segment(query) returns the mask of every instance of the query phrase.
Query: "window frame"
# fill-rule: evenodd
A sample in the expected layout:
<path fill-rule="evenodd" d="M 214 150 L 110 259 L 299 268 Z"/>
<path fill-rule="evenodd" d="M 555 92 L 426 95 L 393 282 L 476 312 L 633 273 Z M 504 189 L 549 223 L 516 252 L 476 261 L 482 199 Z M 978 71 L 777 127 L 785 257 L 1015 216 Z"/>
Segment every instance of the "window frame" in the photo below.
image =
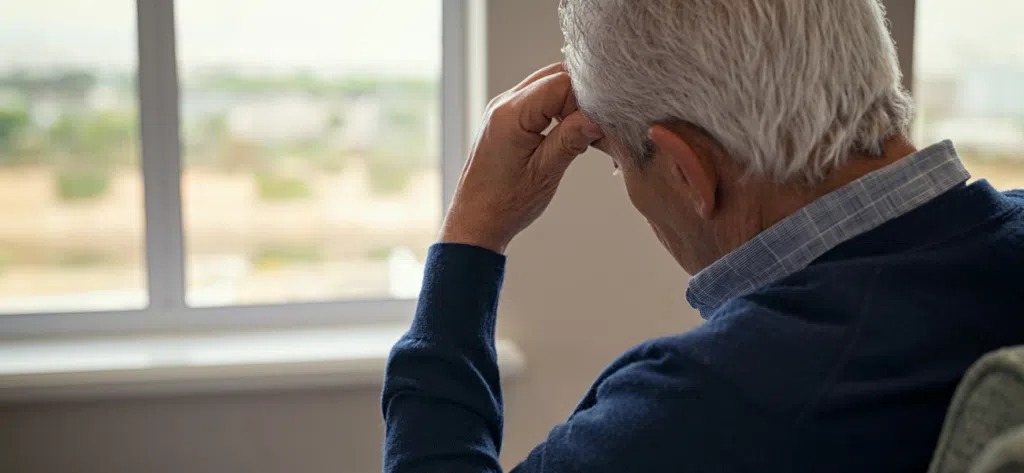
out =
<path fill-rule="evenodd" d="M 135 310 L 15 314 L 0 314 L 0 338 L 230 329 L 290 326 L 385 324 L 409 320 L 415 309 L 415 299 L 351 300 L 196 308 L 187 306 L 181 182 L 182 170 L 178 68 L 174 0 L 136 0 L 136 23 L 140 169 L 144 191 L 145 246 L 147 307 Z M 441 0 L 442 18 L 440 100 L 442 202 L 445 209 L 450 202 L 468 150 L 470 97 L 479 78 L 470 76 L 471 49 L 480 47 L 481 41 L 468 42 L 469 35 L 478 36 L 469 20 L 478 18 L 483 0 Z"/>

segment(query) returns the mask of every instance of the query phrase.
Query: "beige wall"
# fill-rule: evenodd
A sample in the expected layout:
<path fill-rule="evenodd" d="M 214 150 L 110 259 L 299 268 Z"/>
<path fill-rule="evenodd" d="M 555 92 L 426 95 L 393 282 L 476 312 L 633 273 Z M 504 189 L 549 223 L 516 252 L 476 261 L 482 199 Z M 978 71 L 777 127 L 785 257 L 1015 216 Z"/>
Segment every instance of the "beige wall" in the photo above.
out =
<path fill-rule="evenodd" d="M 582 156 L 570 173 L 549 212 L 511 247 L 506 287 L 500 313 L 502 332 L 520 343 L 531 364 L 524 378 L 506 383 L 506 438 L 503 462 L 510 467 L 544 437 L 550 426 L 565 418 L 594 377 L 620 352 L 645 339 L 687 329 L 698 323 L 698 316 L 683 303 L 686 276 L 669 260 L 638 215 L 631 209 L 619 178 L 611 177 L 612 166 L 607 158 L 593 153 Z M 367 473 L 380 470 L 381 425 L 377 390 L 277 393 L 0 407 L 0 472 L 151 473 L 243 472 L 247 473 L 298 472 Z M 495 95 L 541 65 L 558 60 L 561 40 L 555 15 L 556 0 L 491 0 L 488 15 L 489 39 L 488 92 Z M 911 0 L 891 0 L 891 12 L 897 24 L 905 25 L 912 16 Z"/>

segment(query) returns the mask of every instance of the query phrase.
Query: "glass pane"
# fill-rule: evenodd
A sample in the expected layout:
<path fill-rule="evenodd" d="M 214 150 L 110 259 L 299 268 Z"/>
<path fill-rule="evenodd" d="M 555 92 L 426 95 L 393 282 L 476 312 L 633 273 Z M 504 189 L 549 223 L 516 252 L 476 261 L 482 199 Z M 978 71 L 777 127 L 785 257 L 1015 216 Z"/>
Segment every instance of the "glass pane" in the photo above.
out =
<path fill-rule="evenodd" d="M 137 129 L 135 3 L 131 0 L 0 0 L 0 243 L 0 312 L 7 313 L 107 310 L 141 308 L 146 305 L 143 241 L 143 195 L 138 162 Z"/>
<path fill-rule="evenodd" d="M 439 92 L 441 45 L 441 2 L 437 0 L 177 0 L 177 14 L 185 167 L 183 179 L 187 262 L 187 298 L 190 306 L 201 306 L 412 297 L 418 292 L 425 249 L 435 238 L 441 217 Z"/>
<path fill-rule="evenodd" d="M 1019 0 L 917 0 L 915 87 L 918 103 L 917 137 L 918 144 L 925 145 L 949 138 L 953 140 L 975 178 L 984 178 L 1000 189 L 1024 188 L 1024 46 L 1024 28 L 1020 28 L 1020 18 L 1024 17 L 1024 3 Z"/>

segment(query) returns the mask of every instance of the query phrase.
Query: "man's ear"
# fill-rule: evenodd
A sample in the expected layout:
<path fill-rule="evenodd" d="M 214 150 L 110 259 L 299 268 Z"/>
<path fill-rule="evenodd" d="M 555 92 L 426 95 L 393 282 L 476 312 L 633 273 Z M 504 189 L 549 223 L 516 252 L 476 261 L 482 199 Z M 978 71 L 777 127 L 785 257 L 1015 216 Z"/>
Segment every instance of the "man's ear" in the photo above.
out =
<path fill-rule="evenodd" d="M 718 174 L 712 157 L 700 151 L 703 147 L 693 146 L 682 136 L 675 131 L 663 125 L 654 125 L 648 131 L 648 136 L 653 143 L 657 152 L 661 153 L 670 160 L 682 176 L 689 191 L 693 197 L 694 210 L 705 220 L 710 220 L 716 211 L 717 201 Z"/>

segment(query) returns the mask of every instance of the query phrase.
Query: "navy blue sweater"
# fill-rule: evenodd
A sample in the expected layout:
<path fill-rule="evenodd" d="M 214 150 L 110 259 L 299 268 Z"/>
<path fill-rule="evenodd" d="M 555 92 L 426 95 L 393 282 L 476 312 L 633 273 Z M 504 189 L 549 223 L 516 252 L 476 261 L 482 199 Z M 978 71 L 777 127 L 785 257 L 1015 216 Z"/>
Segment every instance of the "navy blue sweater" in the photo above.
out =
<path fill-rule="evenodd" d="M 613 362 L 596 381 L 566 422 L 558 427 L 513 471 L 562 473 L 683 472 L 925 472 L 950 399 L 964 371 L 985 352 L 1024 341 L 1024 192 L 998 194 L 985 182 L 956 188 L 911 212 L 834 248 L 808 267 L 766 287 L 727 302 L 695 330 L 641 344 Z M 422 294 L 412 328 L 395 347 L 389 362 L 383 395 L 383 410 L 386 423 L 385 472 L 498 473 L 502 430 L 502 399 L 494 345 L 495 312 L 503 274 L 504 257 L 480 248 L 443 244 L 431 248 Z"/>

